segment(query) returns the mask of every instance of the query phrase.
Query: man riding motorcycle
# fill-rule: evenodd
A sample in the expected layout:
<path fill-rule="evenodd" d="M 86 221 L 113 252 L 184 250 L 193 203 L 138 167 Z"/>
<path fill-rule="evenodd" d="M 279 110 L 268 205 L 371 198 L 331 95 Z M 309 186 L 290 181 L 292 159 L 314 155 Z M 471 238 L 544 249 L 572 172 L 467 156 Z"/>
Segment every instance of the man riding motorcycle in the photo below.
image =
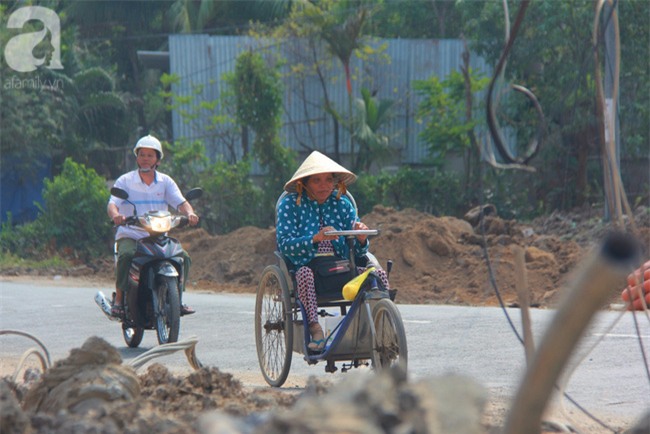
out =
<path fill-rule="evenodd" d="M 199 218 L 188 201 L 184 197 L 174 180 L 169 176 L 158 171 L 157 168 L 164 155 L 160 141 L 151 135 L 147 135 L 138 140 L 133 150 L 135 156 L 138 169 L 124 174 L 117 179 L 114 186 L 126 191 L 129 196 L 129 200 L 137 205 L 139 214 L 149 211 L 168 210 L 169 205 L 188 217 L 189 225 L 197 225 Z M 115 196 L 111 196 L 107 206 L 108 215 L 118 228 L 116 232 L 117 257 L 116 272 L 116 295 L 111 310 L 111 315 L 120 318 L 124 316 L 124 292 L 128 287 L 128 274 L 130 265 L 136 251 L 136 241 L 150 235 L 145 230 L 136 226 L 123 226 L 127 215 L 133 215 L 133 206 Z M 183 292 L 191 263 L 189 255 L 183 250 Z M 196 313 L 193 309 L 186 305 L 181 303 L 181 315 Z"/>

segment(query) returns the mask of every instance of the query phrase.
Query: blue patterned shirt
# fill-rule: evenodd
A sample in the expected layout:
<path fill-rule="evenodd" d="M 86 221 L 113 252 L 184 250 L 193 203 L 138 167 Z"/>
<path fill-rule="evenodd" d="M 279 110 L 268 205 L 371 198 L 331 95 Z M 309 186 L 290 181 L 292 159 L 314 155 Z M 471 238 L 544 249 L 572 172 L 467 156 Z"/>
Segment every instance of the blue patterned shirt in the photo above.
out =
<path fill-rule="evenodd" d="M 318 249 L 318 244 L 312 244 L 312 238 L 322 226 L 331 226 L 337 230 L 351 230 L 355 222 L 359 220 L 355 208 L 350 200 L 346 196 L 336 199 L 336 189 L 325 202 L 319 205 L 317 201 L 310 199 L 307 194 L 302 194 L 301 205 L 296 205 L 297 193 L 287 194 L 280 202 L 277 208 L 276 238 L 279 250 L 284 255 L 296 266 L 303 266 L 310 262 L 314 257 Z M 341 237 L 331 242 L 337 256 L 348 259 L 349 255 L 345 237 Z M 355 239 L 355 257 L 361 256 L 368 251 L 369 241 L 362 247 L 359 242 Z"/>

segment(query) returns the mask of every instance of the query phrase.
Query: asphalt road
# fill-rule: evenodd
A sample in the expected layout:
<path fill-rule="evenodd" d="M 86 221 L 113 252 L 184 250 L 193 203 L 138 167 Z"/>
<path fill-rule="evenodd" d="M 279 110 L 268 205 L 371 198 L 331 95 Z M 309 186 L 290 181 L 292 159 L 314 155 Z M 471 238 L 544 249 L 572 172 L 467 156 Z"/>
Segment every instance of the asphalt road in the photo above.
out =
<path fill-rule="evenodd" d="M 398 305 L 405 324 L 409 349 L 409 374 L 412 379 L 455 373 L 472 377 L 489 389 L 491 396 L 503 399 L 513 396 L 525 365 L 523 349 L 510 327 L 501 308 L 489 308 L 423 305 Z M 147 331 L 139 349 L 126 348 L 122 337 L 120 324 L 106 319 L 93 300 L 97 288 L 21 283 L 2 281 L 0 285 L 0 330 L 18 330 L 34 335 L 46 345 L 54 361 L 67 357 L 71 349 L 78 347 L 90 336 L 99 336 L 118 348 L 126 361 L 158 345 L 154 331 Z M 650 380 L 646 373 L 632 314 L 609 311 L 597 315 L 573 360 L 580 360 L 599 338 L 601 342 L 578 364 L 566 385 L 566 392 L 576 401 L 595 415 L 632 421 L 650 408 Z M 266 385 L 259 371 L 254 338 L 254 296 L 249 294 L 220 294 L 187 292 L 184 300 L 197 310 L 196 314 L 181 318 L 181 339 L 194 335 L 198 337 L 197 356 L 202 363 L 233 374 L 247 385 Z M 324 364 L 308 365 L 295 352 L 290 373 L 284 387 L 302 387 L 306 378 L 311 375 L 335 380 L 349 374 L 339 372 L 330 374 L 324 372 Z M 34 346 L 33 342 L 21 336 L 2 335 L 0 339 L 0 355 L 4 365 L 15 363 L 26 350 Z M 552 310 L 532 310 L 532 318 L 535 340 L 539 341 L 545 327 L 554 315 Z M 175 371 L 190 370 L 184 355 L 180 353 L 155 360 Z M 637 315 L 646 356 L 650 357 L 650 325 L 645 317 Z M 520 329 L 519 310 L 507 309 L 514 324 Z"/>

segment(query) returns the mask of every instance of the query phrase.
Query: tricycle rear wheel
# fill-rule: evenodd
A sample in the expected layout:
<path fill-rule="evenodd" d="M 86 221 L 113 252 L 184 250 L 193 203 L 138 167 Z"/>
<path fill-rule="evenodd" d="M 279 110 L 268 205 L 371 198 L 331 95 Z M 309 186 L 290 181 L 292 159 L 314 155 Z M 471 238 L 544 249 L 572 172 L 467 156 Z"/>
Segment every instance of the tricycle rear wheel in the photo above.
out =
<path fill-rule="evenodd" d="M 292 309 L 288 285 L 284 276 L 279 267 L 272 265 L 265 268 L 260 279 L 256 297 L 255 316 L 255 335 L 258 360 L 263 375 L 267 383 L 274 387 L 280 387 L 286 381 L 291 365 L 293 342 Z"/>

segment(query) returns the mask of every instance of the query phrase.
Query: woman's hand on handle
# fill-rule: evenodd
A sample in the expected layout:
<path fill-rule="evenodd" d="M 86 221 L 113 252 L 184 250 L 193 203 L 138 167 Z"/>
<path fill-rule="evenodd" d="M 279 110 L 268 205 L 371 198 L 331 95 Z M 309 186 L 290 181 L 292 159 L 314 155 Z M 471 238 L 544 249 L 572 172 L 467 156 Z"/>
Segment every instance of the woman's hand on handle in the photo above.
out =
<path fill-rule="evenodd" d="M 365 224 L 360 221 L 358 221 L 354 223 L 353 228 L 355 230 L 368 230 L 369 228 Z M 365 245 L 367 242 L 367 235 L 357 235 L 357 239 L 360 243 L 361 245 Z"/>
<path fill-rule="evenodd" d="M 323 241 L 330 240 L 330 241 L 334 240 L 338 238 L 338 236 L 334 235 L 325 235 L 325 232 L 334 231 L 335 231 L 335 228 L 331 226 L 327 226 L 320 229 L 312 238 L 312 242 L 315 243 L 319 243 Z"/>

